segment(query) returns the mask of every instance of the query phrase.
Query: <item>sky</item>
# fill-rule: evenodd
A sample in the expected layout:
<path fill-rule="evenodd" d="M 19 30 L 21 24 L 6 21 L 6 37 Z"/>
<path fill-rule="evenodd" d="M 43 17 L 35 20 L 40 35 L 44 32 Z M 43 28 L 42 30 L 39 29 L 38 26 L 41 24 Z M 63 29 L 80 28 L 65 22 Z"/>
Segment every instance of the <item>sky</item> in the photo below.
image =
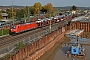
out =
<path fill-rule="evenodd" d="M 53 3 L 51 4 L 55 7 L 59 7 L 72 6 L 74 5 L 80 7 L 90 7 L 90 0 L 0 0 L 0 6 L 8 6 L 12 5 L 12 1 L 13 1 L 13 5 L 24 6 L 33 6 L 35 2 L 39 2 L 43 5 L 46 5 L 48 3 Z"/>

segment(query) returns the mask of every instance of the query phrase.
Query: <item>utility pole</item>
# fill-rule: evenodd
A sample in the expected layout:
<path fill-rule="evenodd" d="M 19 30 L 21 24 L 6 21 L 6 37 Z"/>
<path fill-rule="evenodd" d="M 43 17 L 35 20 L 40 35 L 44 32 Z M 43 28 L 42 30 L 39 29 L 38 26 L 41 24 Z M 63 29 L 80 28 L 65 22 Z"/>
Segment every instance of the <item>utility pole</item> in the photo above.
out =
<path fill-rule="evenodd" d="M 52 30 L 51 25 L 51 14 L 50 7 L 48 7 L 48 12 L 50 15 L 49 14 L 50 20 L 50 28 L 49 26 L 50 30 L 50 34 L 51 32 L 51 28 Z"/>
<path fill-rule="evenodd" d="M 37 12 L 38 16 L 38 20 L 40 18 L 40 14 L 39 10 L 40 8 L 38 6 L 37 10 L 38 8 L 38 14 Z"/>
<path fill-rule="evenodd" d="M 3 37 L 3 24 L 2 26 L 2 31 L 1 29 L 2 35 L 1 37 Z M 1 13 L 2 15 L 2 12 Z"/>
<path fill-rule="evenodd" d="M 26 24 L 26 15 L 24 13 L 24 19 Z"/>
<path fill-rule="evenodd" d="M 51 12 L 50 14 L 50 34 L 51 32 Z"/>
<path fill-rule="evenodd" d="M 38 9 L 38 20 L 40 18 L 39 7 Z"/>
<path fill-rule="evenodd" d="M 30 17 L 29 6 L 28 7 L 28 18 L 30 22 Z"/>
<path fill-rule="evenodd" d="M 14 22 L 13 11 L 13 0 L 12 3 L 12 16 L 13 24 L 14 26 Z"/>

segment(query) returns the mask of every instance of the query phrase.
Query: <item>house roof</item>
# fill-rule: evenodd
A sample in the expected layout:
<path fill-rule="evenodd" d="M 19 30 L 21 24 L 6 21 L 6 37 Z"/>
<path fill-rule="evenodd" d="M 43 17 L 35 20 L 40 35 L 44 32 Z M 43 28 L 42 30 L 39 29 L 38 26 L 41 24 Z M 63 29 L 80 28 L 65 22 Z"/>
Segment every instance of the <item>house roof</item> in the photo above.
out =
<path fill-rule="evenodd" d="M 3 17 L 4 16 L 8 16 L 8 14 L 6 13 L 1 13 Z"/>

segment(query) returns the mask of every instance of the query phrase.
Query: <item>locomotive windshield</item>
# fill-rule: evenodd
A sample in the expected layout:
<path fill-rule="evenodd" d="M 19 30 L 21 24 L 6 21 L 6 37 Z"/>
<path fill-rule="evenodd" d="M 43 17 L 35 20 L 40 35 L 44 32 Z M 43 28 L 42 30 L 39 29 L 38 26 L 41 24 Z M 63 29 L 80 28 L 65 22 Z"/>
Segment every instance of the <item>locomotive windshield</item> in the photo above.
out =
<path fill-rule="evenodd" d="M 14 29 L 17 27 L 15 26 L 10 27 Z"/>

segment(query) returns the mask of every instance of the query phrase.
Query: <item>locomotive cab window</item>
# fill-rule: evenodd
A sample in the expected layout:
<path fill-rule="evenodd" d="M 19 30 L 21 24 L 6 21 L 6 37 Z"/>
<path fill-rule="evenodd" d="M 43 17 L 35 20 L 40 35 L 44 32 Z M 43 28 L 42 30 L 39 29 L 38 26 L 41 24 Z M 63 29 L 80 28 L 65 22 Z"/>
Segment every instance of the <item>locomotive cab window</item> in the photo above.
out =
<path fill-rule="evenodd" d="M 17 28 L 15 27 L 17 26 L 12 26 L 13 29 Z"/>

